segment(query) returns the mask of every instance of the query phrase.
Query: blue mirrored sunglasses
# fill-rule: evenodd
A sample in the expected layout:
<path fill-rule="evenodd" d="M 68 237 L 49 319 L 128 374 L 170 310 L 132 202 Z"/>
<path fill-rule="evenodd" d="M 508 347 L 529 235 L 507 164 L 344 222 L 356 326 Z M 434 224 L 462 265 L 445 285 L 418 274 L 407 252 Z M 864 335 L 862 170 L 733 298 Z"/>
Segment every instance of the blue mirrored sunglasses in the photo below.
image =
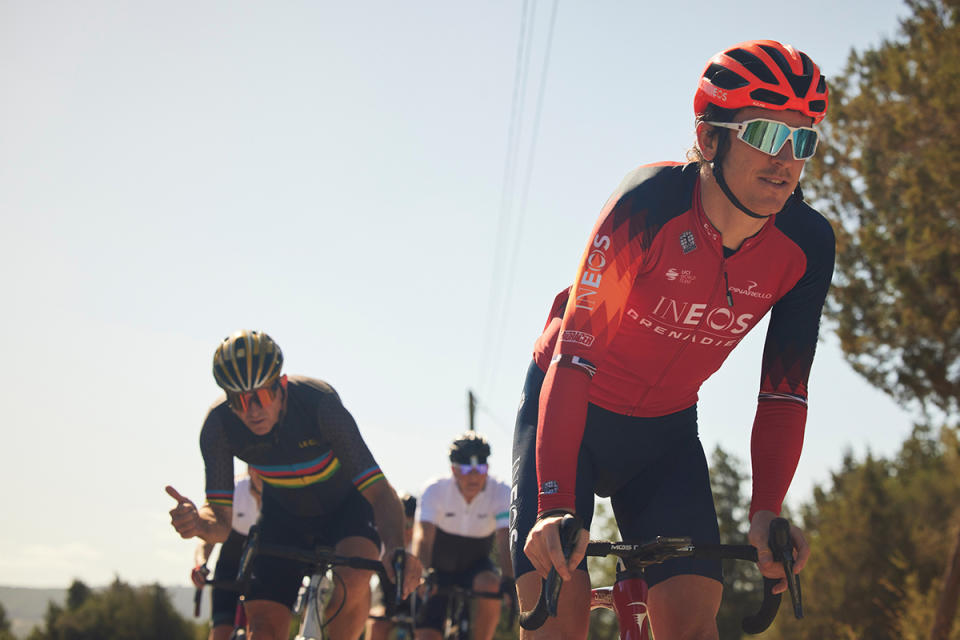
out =
<path fill-rule="evenodd" d="M 483 474 L 487 473 L 488 469 L 488 464 L 484 463 L 479 463 L 475 464 L 458 464 L 459 469 L 461 473 L 465 475 L 475 471 L 476 473 Z"/>
<path fill-rule="evenodd" d="M 706 124 L 738 131 L 737 138 L 754 148 L 772 156 L 778 155 L 786 141 L 790 139 L 794 159 L 799 160 L 808 159 L 814 155 L 818 142 L 819 135 L 816 129 L 809 127 L 791 127 L 779 121 L 757 118 L 738 123 L 708 121 Z"/>

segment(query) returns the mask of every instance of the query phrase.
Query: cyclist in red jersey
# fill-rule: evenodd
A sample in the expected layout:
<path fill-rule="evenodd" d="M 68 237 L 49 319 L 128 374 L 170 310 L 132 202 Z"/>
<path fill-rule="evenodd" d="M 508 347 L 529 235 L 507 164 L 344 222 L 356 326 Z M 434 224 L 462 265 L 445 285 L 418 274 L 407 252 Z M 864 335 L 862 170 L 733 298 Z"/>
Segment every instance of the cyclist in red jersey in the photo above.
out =
<path fill-rule="evenodd" d="M 720 542 L 705 456 L 697 434 L 696 406 L 698 389 L 742 338 L 769 311 L 771 315 L 761 367 L 759 400 L 752 433 L 753 488 L 749 540 L 758 548 L 760 572 L 769 577 L 783 577 L 765 543 L 770 521 L 777 516 L 799 459 L 806 417 L 807 381 L 818 336 L 820 316 L 833 271 L 835 239 L 828 221 L 804 202 L 798 183 L 806 160 L 815 152 L 818 133 L 812 128 L 826 113 L 828 92 L 825 79 L 809 57 L 790 46 L 765 40 L 740 43 L 714 56 L 707 64 L 695 93 L 696 143 L 688 164 L 664 163 L 640 168 L 629 174 L 605 205 L 584 253 L 573 286 L 558 296 L 536 348 L 518 414 L 514 446 L 514 498 L 511 510 L 511 541 L 519 595 L 524 609 L 533 608 L 542 578 L 555 566 L 565 582 L 558 618 L 523 638 L 586 638 L 590 584 L 583 562 L 595 494 L 610 497 L 623 539 L 643 540 L 655 535 L 690 536 L 701 542 Z M 671 639 L 715 639 L 722 586 L 719 562 L 683 558 L 648 570 L 650 616 L 656 636 Z M 557 531 L 561 518 L 571 512 L 586 525 L 569 560 L 564 560 Z M 794 526 L 791 533 L 798 552 L 796 571 L 802 569 L 810 553 L 802 532 Z M 774 591 L 787 588 L 782 579 Z"/>

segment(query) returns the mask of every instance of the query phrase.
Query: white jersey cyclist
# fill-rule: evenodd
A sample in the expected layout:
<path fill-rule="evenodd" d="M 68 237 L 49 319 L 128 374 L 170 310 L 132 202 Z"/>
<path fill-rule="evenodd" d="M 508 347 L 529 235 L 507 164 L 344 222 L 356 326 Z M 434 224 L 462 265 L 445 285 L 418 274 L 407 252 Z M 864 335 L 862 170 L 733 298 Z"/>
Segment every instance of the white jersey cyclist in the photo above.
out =
<path fill-rule="evenodd" d="M 257 521 L 260 511 L 259 506 L 251 490 L 251 480 L 248 474 L 236 477 L 233 498 L 233 504 L 231 528 L 244 536 L 249 535 L 249 530 Z"/>
<path fill-rule="evenodd" d="M 432 567 L 442 571 L 458 571 L 474 564 L 478 558 L 486 557 L 492 548 L 495 531 L 509 527 L 510 486 L 488 475 L 483 489 L 468 503 L 459 489 L 455 477 L 445 477 L 433 481 L 424 488 L 418 507 L 418 521 L 432 523 L 437 530 L 433 548 Z"/>

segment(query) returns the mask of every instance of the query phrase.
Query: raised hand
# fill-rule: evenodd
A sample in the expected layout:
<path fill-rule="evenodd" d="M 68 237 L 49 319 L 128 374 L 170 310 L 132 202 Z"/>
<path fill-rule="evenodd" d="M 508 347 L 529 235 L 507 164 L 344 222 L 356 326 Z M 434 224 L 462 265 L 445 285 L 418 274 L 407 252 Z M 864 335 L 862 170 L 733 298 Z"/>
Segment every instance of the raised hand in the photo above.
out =
<path fill-rule="evenodd" d="M 172 525 L 182 538 L 187 539 L 200 535 L 200 519 L 198 511 L 194 502 L 183 496 L 174 488 L 168 485 L 165 489 L 167 494 L 177 501 L 177 506 L 169 511 Z"/>

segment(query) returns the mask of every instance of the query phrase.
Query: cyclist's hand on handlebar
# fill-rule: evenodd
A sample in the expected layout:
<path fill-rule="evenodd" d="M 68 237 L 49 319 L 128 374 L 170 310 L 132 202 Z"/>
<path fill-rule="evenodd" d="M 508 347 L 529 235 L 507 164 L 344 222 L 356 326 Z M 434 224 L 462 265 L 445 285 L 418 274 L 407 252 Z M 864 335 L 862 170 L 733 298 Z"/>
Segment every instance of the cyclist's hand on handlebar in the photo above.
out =
<path fill-rule="evenodd" d="M 773 589 L 774 594 L 783 593 L 788 589 L 782 564 L 775 559 L 771 550 L 768 545 L 771 521 L 778 516 L 770 511 L 759 511 L 753 516 L 748 537 L 749 541 L 758 551 L 758 568 L 765 577 L 781 579 Z M 810 548 L 801 529 L 791 524 L 790 529 L 790 536 L 793 543 L 794 574 L 799 574 L 805 566 L 810 554 Z"/>
<path fill-rule="evenodd" d="M 204 563 L 193 568 L 191 572 L 191 581 L 197 589 L 202 589 L 205 585 L 209 570 Z"/>
<path fill-rule="evenodd" d="M 541 578 L 546 579 L 552 567 L 556 567 L 559 576 L 564 580 L 568 580 L 572 577 L 572 573 L 585 555 L 589 539 L 589 531 L 581 528 L 578 533 L 577 542 L 568 560 L 563 558 L 559 530 L 563 515 L 549 516 L 537 521 L 529 533 L 524 547 L 524 551 Z"/>
<path fill-rule="evenodd" d="M 177 506 L 169 511 L 172 525 L 182 538 L 186 539 L 198 536 L 201 534 L 199 513 L 194 502 L 183 496 L 174 488 L 168 485 L 165 489 L 167 494 L 177 501 Z"/>
<path fill-rule="evenodd" d="M 418 557 L 404 551 L 405 555 L 405 560 L 403 570 L 403 596 L 406 597 L 416 589 L 420 582 L 422 571 L 422 566 Z M 381 558 L 385 568 L 388 577 L 392 582 L 396 583 L 396 577 L 392 563 L 392 559 L 394 554 L 397 549 L 385 549 Z"/>

